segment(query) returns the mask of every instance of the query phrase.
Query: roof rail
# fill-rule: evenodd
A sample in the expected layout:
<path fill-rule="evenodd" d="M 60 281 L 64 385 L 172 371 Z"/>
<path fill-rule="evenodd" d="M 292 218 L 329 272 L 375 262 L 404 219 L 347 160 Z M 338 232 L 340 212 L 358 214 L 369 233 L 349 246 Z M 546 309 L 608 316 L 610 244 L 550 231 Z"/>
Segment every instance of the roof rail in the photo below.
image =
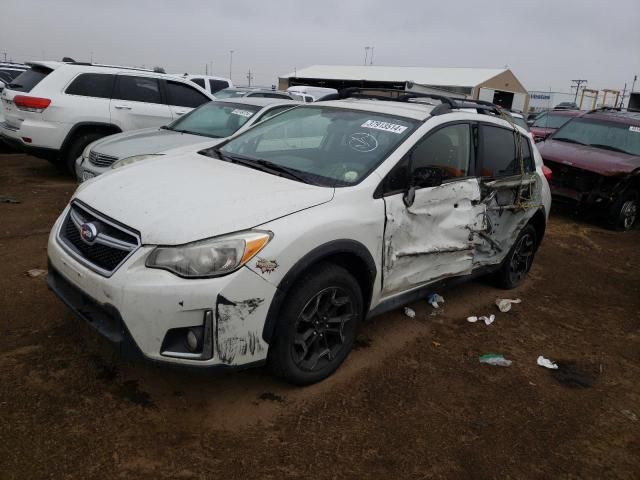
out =
<path fill-rule="evenodd" d="M 112 68 L 117 69 L 138 71 L 158 73 L 167 73 L 165 72 L 159 72 L 155 70 L 162 67 L 157 67 L 153 69 L 150 69 L 138 67 L 132 67 L 112 65 L 100 64 L 85 62 L 73 61 L 75 62 L 64 62 L 72 65 L 85 66 L 91 66 L 103 68 Z"/>
<path fill-rule="evenodd" d="M 407 102 L 414 99 L 425 98 L 441 101 L 432 111 L 430 115 L 434 116 L 446 113 L 454 109 L 459 109 L 470 108 L 475 109 L 480 113 L 492 113 L 499 116 L 504 115 L 499 107 L 493 103 L 481 100 L 467 99 L 456 99 L 442 95 L 436 94 L 416 92 L 409 92 L 401 90 L 366 87 L 349 87 L 339 91 L 338 94 L 332 94 L 324 98 L 323 101 L 328 100 L 351 98 L 362 98 L 389 101 Z M 366 91 L 372 91 L 386 93 L 393 93 L 397 94 L 396 98 L 386 95 L 380 95 L 364 93 Z"/>

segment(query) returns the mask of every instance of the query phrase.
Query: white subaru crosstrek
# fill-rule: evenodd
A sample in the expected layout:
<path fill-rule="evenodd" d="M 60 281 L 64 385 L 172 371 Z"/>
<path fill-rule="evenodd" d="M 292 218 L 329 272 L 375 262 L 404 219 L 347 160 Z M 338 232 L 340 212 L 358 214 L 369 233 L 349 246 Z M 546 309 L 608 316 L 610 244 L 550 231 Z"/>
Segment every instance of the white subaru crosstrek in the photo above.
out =
<path fill-rule="evenodd" d="M 350 90 L 341 94 L 345 99 L 299 106 L 265 121 L 211 149 L 131 164 L 82 184 L 53 227 L 48 244 L 50 288 L 79 315 L 125 352 L 160 362 L 198 367 L 245 367 L 267 362 L 275 373 L 296 384 L 309 384 L 329 376 L 350 353 L 361 320 L 425 297 L 430 291 L 454 280 L 494 273 L 503 287 L 515 287 L 525 278 L 544 234 L 551 198 L 539 153 L 527 133 L 492 105 L 421 94 L 408 94 L 396 100 Z"/>
<path fill-rule="evenodd" d="M 0 135 L 4 141 L 19 149 L 38 157 L 47 159 L 75 175 L 75 162 L 88 144 L 105 136 L 125 131 L 164 125 L 205 103 L 214 100 L 213 96 L 195 84 L 183 78 L 148 70 L 73 62 L 47 62 L 32 62 L 29 69 L 14 79 L 2 92 L 0 96 L 4 110 L 4 121 L 0 123 Z"/>

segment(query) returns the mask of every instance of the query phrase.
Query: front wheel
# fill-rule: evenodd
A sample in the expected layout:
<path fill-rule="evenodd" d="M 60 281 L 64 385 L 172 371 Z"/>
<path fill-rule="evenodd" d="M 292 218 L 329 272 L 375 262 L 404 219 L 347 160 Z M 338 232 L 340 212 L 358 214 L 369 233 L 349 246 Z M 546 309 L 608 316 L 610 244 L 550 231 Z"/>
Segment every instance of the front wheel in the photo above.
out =
<path fill-rule="evenodd" d="M 609 216 L 609 223 L 612 228 L 619 231 L 629 231 L 636 225 L 640 207 L 637 192 L 628 192 L 612 205 Z"/>
<path fill-rule="evenodd" d="M 300 278 L 285 300 L 276 328 L 269 354 L 269 363 L 273 373 L 294 384 L 305 385 L 317 382 L 327 377 L 337 369 L 351 351 L 363 312 L 363 302 L 362 293 L 357 282 L 351 274 L 343 268 L 333 264 L 324 263 L 315 267 Z"/>
<path fill-rule="evenodd" d="M 517 287 L 524 279 L 527 275 L 532 265 L 537 246 L 537 230 L 530 224 L 524 227 L 504 261 L 502 266 L 498 272 L 498 281 L 501 287 L 507 289 L 511 289 Z"/>

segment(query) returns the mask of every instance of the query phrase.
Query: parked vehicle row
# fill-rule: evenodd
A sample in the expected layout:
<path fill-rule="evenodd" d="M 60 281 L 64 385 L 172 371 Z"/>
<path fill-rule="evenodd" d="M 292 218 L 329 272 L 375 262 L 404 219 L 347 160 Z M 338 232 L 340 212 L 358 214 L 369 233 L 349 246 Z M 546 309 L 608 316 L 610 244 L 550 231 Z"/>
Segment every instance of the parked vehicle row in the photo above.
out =
<path fill-rule="evenodd" d="M 80 182 L 90 179 L 112 168 L 169 153 L 175 153 L 175 149 L 186 146 L 197 145 L 194 149 L 210 147 L 228 137 L 234 134 L 245 130 L 257 122 L 264 120 L 295 106 L 297 102 L 261 97 L 243 97 L 235 99 L 217 100 L 204 104 L 167 125 L 157 128 L 137 130 L 108 136 L 87 146 L 76 164 L 76 174 Z"/>
<path fill-rule="evenodd" d="M 157 362 L 201 368 L 237 368 L 267 363 L 274 373 L 296 384 L 309 384 L 329 376 L 350 353 L 360 321 L 423 297 L 438 285 L 493 273 L 504 288 L 513 288 L 525 279 L 542 239 L 550 207 L 549 187 L 542 170 L 542 159 L 528 133 L 493 105 L 414 93 L 397 100 L 349 90 L 342 100 L 297 105 L 260 121 L 209 148 L 195 145 L 143 161 L 131 161 L 81 185 L 53 227 L 48 246 L 50 287 L 64 302 L 123 351 Z M 213 102 L 183 118 L 192 133 L 198 128 L 197 118 L 210 106 L 231 119 L 222 102 Z"/>
<path fill-rule="evenodd" d="M 153 71 L 120 67 L 92 65 L 75 62 L 33 62 L 30 68 L 15 78 L 0 95 L 4 109 L 4 120 L 0 125 L 0 134 L 5 141 L 35 156 L 47 159 L 73 173 L 75 162 L 89 143 L 108 135 L 130 130 L 163 125 L 214 99 L 212 95 L 194 83 L 181 77 L 158 73 Z"/>

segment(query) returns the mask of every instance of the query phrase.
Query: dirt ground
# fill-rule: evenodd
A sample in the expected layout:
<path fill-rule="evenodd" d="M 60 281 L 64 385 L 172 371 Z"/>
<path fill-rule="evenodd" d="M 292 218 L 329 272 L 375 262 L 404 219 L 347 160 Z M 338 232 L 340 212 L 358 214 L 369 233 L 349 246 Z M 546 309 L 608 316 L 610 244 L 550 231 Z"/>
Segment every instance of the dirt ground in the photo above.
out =
<path fill-rule="evenodd" d="M 0 203 L 0 479 L 69 479 L 154 478 L 203 479 L 361 478 L 396 479 L 469 478 L 531 479 L 640 478 L 640 229 L 621 235 L 555 211 L 528 282 L 513 292 L 500 291 L 484 280 L 443 292 L 446 302 L 437 312 L 424 301 L 412 305 L 418 315 L 412 320 L 398 310 L 364 325 L 356 349 L 333 377 L 313 387 L 294 388 L 270 377 L 265 368 L 219 376 L 199 374 L 123 362 L 47 289 L 44 276 L 33 278 L 24 273 L 33 268 L 47 269 L 46 246 L 48 230 L 76 187 L 45 161 L 18 154 L 0 154 L 0 195 L 13 195 L 20 204 Z M 514 363 L 507 368 L 479 364 L 478 356 L 487 353 L 502 353 Z M 496 312 L 495 299 L 520 297 L 523 301 L 507 314 Z M 467 315 L 497 313 L 497 320 L 491 325 L 467 323 Z M 555 372 L 536 366 L 538 354 L 560 361 L 561 369 Z"/>

